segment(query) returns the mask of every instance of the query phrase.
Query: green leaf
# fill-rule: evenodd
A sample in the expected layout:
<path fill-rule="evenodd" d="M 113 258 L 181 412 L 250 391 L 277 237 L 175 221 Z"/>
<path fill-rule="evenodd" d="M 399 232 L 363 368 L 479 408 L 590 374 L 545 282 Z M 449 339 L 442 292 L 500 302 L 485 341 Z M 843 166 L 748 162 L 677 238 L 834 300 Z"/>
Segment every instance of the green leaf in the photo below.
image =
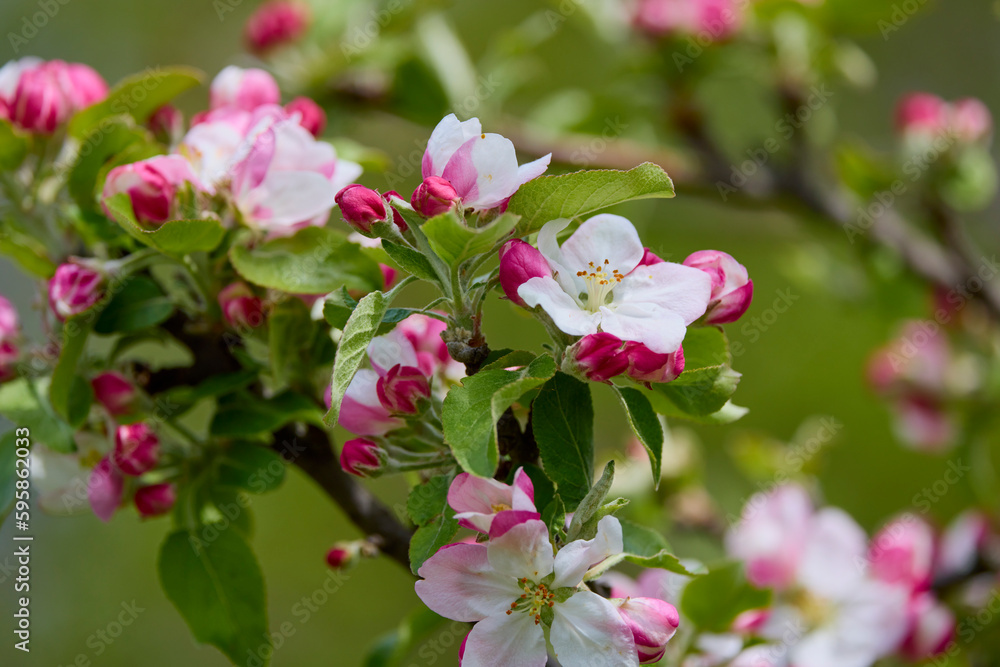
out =
<path fill-rule="evenodd" d="M 81 376 L 77 375 L 72 379 L 72 383 L 68 397 L 67 406 L 67 421 L 69 425 L 75 428 L 79 428 L 86 420 L 91 406 L 94 400 L 94 394 L 93 389 L 89 381 Z"/>
<path fill-rule="evenodd" d="M 334 328 L 343 329 L 346 323 L 358 302 L 350 296 L 345 287 L 328 295 L 324 303 L 324 319 Z M 424 312 L 418 309 L 404 308 L 389 308 L 384 315 L 378 331 L 378 335 L 391 331 L 395 325 L 411 315 Z"/>
<path fill-rule="evenodd" d="M 409 559 L 412 572 L 416 574 L 425 561 L 435 554 L 439 549 L 451 543 L 459 528 L 458 520 L 446 515 L 441 515 L 422 526 L 412 536 L 409 547 Z"/>
<path fill-rule="evenodd" d="M 664 396 L 684 414 L 706 416 L 717 412 L 723 408 L 735 392 L 741 375 L 730 367 L 731 359 L 726 338 L 719 329 L 712 327 L 689 329 L 684 341 L 685 371 L 672 382 L 652 385 L 654 391 Z"/>
<path fill-rule="evenodd" d="M 27 154 L 30 147 L 30 136 L 13 127 L 8 120 L 0 119 L 0 171 L 14 171 L 20 166 Z"/>
<path fill-rule="evenodd" d="M 341 403 L 349 385 L 357 371 L 366 358 L 368 345 L 377 333 L 380 323 L 388 308 L 389 298 L 381 292 L 373 291 L 364 297 L 358 304 L 345 325 L 334 364 L 331 383 L 331 406 L 324 419 L 327 426 L 334 426 L 337 422 Z"/>
<path fill-rule="evenodd" d="M 213 250 L 222 242 L 225 232 L 218 220 L 211 219 L 197 220 L 180 220 L 168 221 L 155 228 L 147 229 L 137 221 L 132 210 L 131 201 L 127 193 L 121 193 L 109 198 L 105 203 L 115 220 L 136 240 L 165 254 L 179 256 L 195 252 L 208 252 Z"/>
<path fill-rule="evenodd" d="M 9 229 L 0 231 L 0 252 L 16 261 L 25 272 L 46 280 L 50 279 L 55 274 L 56 266 L 49 258 L 47 250 L 44 245 L 31 237 Z"/>
<path fill-rule="evenodd" d="M 75 385 L 74 379 L 77 375 L 77 365 L 85 347 L 88 336 L 94 323 L 92 313 L 85 312 L 67 319 L 63 326 L 63 343 L 49 389 L 49 399 L 53 409 L 61 417 L 72 425 L 70 405 L 72 391 Z"/>
<path fill-rule="evenodd" d="M 268 316 L 268 330 L 271 371 L 278 385 L 285 386 L 291 379 L 306 377 L 312 372 L 311 360 L 309 354 L 315 327 L 308 308 L 299 298 L 288 298 L 277 304 Z"/>
<path fill-rule="evenodd" d="M 659 488 L 662 450 L 664 440 L 663 429 L 649 401 L 640 390 L 627 387 L 615 387 L 626 413 L 630 426 L 649 454 L 654 488 Z"/>
<path fill-rule="evenodd" d="M 433 251 L 448 264 L 456 265 L 468 258 L 495 250 L 505 240 L 509 237 L 518 223 L 519 217 L 510 213 L 505 213 L 483 227 L 469 228 L 453 209 L 424 222 L 420 229 L 427 238 Z"/>
<path fill-rule="evenodd" d="M 130 118 L 122 116 L 107 119 L 82 142 L 79 154 L 69 173 L 67 181 L 68 192 L 82 211 L 100 212 L 98 201 L 98 186 L 101 174 L 116 155 L 121 154 L 134 145 L 153 145 L 154 140 L 151 134 L 143 128 L 136 127 Z M 128 195 L 122 192 L 121 196 L 128 200 Z"/>
<path fill-rule="evenodd" d="M 690 576 L 696 576 L 682 565 L 675 555 L 670 553 L 669 545 L 664 537 L 657 532 L 645 527 L 626 520 L 620 520 L 623 531 L 623 552 L 627 561 L 647 568 L 651 567 L 663 569 L 679 574 Z"/>
<path fill-rule="evenodd" d="M 268 664 L 271 651 L 258 651 L 267 641 L 267 615 L 264 579 L 254 554 L 238 530 L 220 531 L 212 542 L 201 541 L 197 534 L 183 530 L 170 534 L 161 548 L 158 563 L 160 582 L 167 596 L 183 617 L 195 638 L 200 642 L 214 645 L 236 664 L 243 664 L 249 654 L 260 656 L 263 664 Z"/>
<path fill-rule="evenodd" d="M 644 393 L 657 414 L 670 418 L 682 419 L 696 423 L 715 425 L 725 425 L 737 421 L 749 412 L 747 408 L 736 405 L 729 401 L 721 408 L 715 412 L 703 415 L 692 414 L 684 411 L 663 394 L 653 391 Z"/>
<path fill-rule="evenodd" d="M 55 452 L 68 453 L 75 450 L 74 429 L 55 413 L 47 399 L 50 382 L 48 377 L 35 380 L 27 378 L 20 378 L 0 384 L 0 414 L 18 427 L 24 427 L 29 429 L 33 443 L 41 443 Z"/>
<path fill-rule="evenodd" d="M 733 620 L 744 611 L 765 607 L 770 603 L 771 595 L 769 591 L 754 588 L 746 580 L 741 563 L 733 562 L 711 569 L 707 574 L 697 577 L 686 586 L 680 604 L 682 612 L 699 629 L 712 632 L 723 632 L 728 630 Z"/>
<path fill-rule="evenodd" d="M 461 623 L 449 620 L 439 616 L 420 604 L 414 611 L 407 615 L 396 629 L 380 638 L 364 660 L 363 667 L 411 667 L 415 664 L 414 659 L 406 660 L 415 654 L 415 659 L 421 663 L 432 664 L 437 660 L 428 660 L 427 650 L 432 637 L 436 644 L 451 649 L 460 644 L 467 631 L 467 626 Z M 442 629 L 445 624 L 449 625 L 447 632 Z M 452 641 L 446 644 L 446 638 Z M 434 652 L 435 657 L 441 652 Z"/>
<path fill-rule="evenodd" d="M 217 474 L 219 484 L 235 487 L 255 493 L 263 493 L 277 489 L 285 478 L 286 464 L 278 453 L 267 447 L 250 443 L 237 442 L 225 450 L 219 461 Z"/>
<path fill-rule="evenodd" d="M 576 504 L 572 520 L 567 535 L 568 540 L 583 539 L 590 539 L 596 532 L 596 518 L 600 514 L 614 478 L 615 464 L 613 460 L 607 463 L 599 481 L 592 486 L 581 501 Z"/>
<path fill-rule="evenodd" d="M 454 475 L 444 474 L 432 478 L 423 484 L 413 487 L 407 499 L 407 512 L 411 520 L 418 526 L 423 525 L 440 515 L 448 513 L 449 507 L 447 500 L 447 494 Z"/>
<path fill-rule="evenodd" d="M 561 218 L 574 218 L 596 212 L 614 205 L 633 200 L 652 198 L 669 198 L 675 195 L 672 181 L 662 168 L 652 163 L 644 163 L 628 171 L 612 170 L 591 170 L 562 175 L 539 177 L 521 186 L 509 202 L 508 212 L 522 216 L 516 234 L 520 237 L 536 232 L 547 222 Z"/>
<path fill-rule="evenodd" d="M 144 276 L 130 276 L 119 291 L 111 299 L 97 318 L 93 328 L 98 334 L 131 333 L 152 327 L 167 320 L 174 310 L 173 304 L 153 280 Z"/>
<path fill-rule="evenodd" d="M 560 534 L 565 532 L 566 509 L 561 497 L 557 494 L 553 498 L 544 508 L 542 512 L 542 520 L 549 529 L 550 534 L 555 535 Z"/>
<path fill-rule="evenodd" d="M 78 139 L 82 139 L 100 125 L 100 121 L 108 116 L 124 114 L 128 114 L 140 124 L 145 123 L 154 112 L 179 94 L 200 84 L 203 78 L 202 73 L 192 68 L 182 67 L 165 67 L 163 68 L 149 68 L 145 71 L 131 76 L 118 83 L 110 92 L 106 99 L 81 111 L 72 118 L 69 124 L 69 134 Z"/>
<path fill-rule="evenodd" d="M 463 380 L 462 385 L 451 389 L 443 404 L 442 421 L 445 438 L 463 469 L 481 477 L 492 477 L 499 462 L 499 453 L 495 425 L 506 410 L 526 393 L 544 384 L 556 372 L 556 364 L 550 355 L 543 355 L 536 358 L 523 369 L 516 371 L 499 370 L 482 371 Z"/>
<path fill-rule="evenodd" d="M 292 236 L 268 241 L 252 248 L 242 245 L 235 245 L 230 250 L 230 258 L 236 271 L 247 281 L 261 286 L 295 294 L 326 294 L 345 286 L 350 289 L 368 292 L 380 289 L 383 284 L 383 277 L 376 261 L 367 256 L 359 245 L 349 242 L 343 234 L 325 227 L 306 227 Z"/>
<path fill-rule="evenodd" d="M 594 477 L 593 462 L 594 454 L 593 431 L 594 414 L 590 389 L 585 383 L 560 372 L 545 384 L 532 406 L 532 428 L 541 455 L 542 465 L 547 474 L 556 484 L 559 493 L 571 511 L 586 496 Z"/>
<path fill-rule="evenodd" d="M 424 255 L 417 251 L 403 245 L 383 240 L 382 247 L 388 255 L 400 268 L 417 277 L 432 282 L 437 282 L 438 278 L 432 265 Z"/>
<path fill-rule="evenodd" d="M 290 390 L 269 399 L 259 399 L 249 394 L 234 394 L 225 401 L 220 401 L 220 405 L 211 422 L 210 432 L 214 437 L 249 438 L 271 433 L 289 422 L 300 421 L 318 425 L 322 423 L 320 409 L 311 399 Z"/>

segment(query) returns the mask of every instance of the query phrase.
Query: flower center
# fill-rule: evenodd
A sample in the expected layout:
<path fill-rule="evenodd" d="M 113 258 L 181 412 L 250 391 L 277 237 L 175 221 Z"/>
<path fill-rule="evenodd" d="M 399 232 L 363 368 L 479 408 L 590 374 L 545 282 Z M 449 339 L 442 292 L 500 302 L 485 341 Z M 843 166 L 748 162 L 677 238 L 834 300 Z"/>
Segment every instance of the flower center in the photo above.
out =
<path fill-rule="evenodd" d="M 497 504 L 492 504 L 491 507 L 493 513 L 497 513 L 508 510 L 513 509 L 509 505 L 502 503 Z"/>
<path fill-rule="evenodd" d="M 792 601 L 794 605 L 798 608 L 807 625 L 811 627 L 816 627 L 822 625 L 832 617 L 835 610 L 833 606 L 829 602 L 803 590 L 793 594 Z"/>
<path fill-rule="evenodd" d="M 609 268 L 609 259 L 604 259 L 602 263 L 589 262 L 589 270 L 578 271 L 576 276 L 584 278 L 587 286 L 586 308 L 591 312 L 597 312 L 606 302 L 613 289 L 625 277 L 616 269 Z"/>
<path fill-rule="evenodd" d="M 516 611 L 524 612 L 534 617 L 536 626 L 541 623 L 543 609 L 553 607 L 555 603 L 555 593 L 550 592 L 545 584 L 535 584 L 526 578 L 521 578 L 518 582 L 525 592 L 518 599 L 511 603 L 510 609 L 506 611 L 507 616 Z"/>

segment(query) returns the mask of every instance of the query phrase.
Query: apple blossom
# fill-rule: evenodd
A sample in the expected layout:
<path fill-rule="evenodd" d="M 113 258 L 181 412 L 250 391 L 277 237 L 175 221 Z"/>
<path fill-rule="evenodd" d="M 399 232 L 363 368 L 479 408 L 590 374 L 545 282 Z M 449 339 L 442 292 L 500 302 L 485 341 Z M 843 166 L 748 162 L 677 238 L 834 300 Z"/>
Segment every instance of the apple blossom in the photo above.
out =
<path fill-rule="evenodd" d="M 965 574 L 973 570 L 981 552 L 990 535 L 990 520 L 981 510 L 967 510 L 954 519 L 946 528 L 939 540 L 935 573 L 939 578 L 948 579 Z"/>
<path fill-rule="evenodd" d="M 554 554 L 545 523 L 535 519 L 518 524 L 484 544 L 453 544 L 440 550 L 423 564 L 417 573 L 423 578 L 415 584 L 416 593 L 433 612 L 457 621 L 477 622 L 466 640 L 463 667 L 478 667 L 500 665 L 543 667 L 547 659 L 545 626 L 557 659 L 564 665 L 593 664 L 595 660 L 624 667 L 639 664 L 633 634 L 619 615 L 614 604 L 580 585 L 587 569 L 622 551 L 621 524 L 612 516 L 601 518 L 595 539 L 573 541 Z"/>
<path fill-rule="evenodd" d="M 495 480 L 477 477 L 464 472 L 457 475 L 450 485 L 447 497 L 449 506 L 456 512 L 455 517 L 463 527 L 490 535 L 494 519 L 501 513 L 510 513 L 515 520 L 523 521 L 542 518 L 534 506 L 534 490 L 532 481 L 523 468 L 518 468 L 511 486 Z"/>
<path fill-rule="evenodd" d="M 914 596 L 907 609 L 911 626 L 900 650 L 905 657 L 913 661 L 922 661 L 943 653 L 955 637 L 956 620 L 952 611 L 941 603 L 930 593 L 925 593 Z"/>
<path fill-rule="evenodd" d="M 336 570 L 348 568 L 355 564 L 361 554 L 361 548 L 358 542 L 339 542 L 329 549 L 326 555 L 326 562 L 329 567 Z"/>
<path fill-rule="evenodd" d="M 951 103 L 951 125 L 956 137 L 961 141 L 968 143 L 973 143 L 989 138 L 992 132 L 993 121 L 990 111 L 982 101 L 974 98 L 964 98 Z"/>
<path fill-rule="evenodd" d="M 712 279 L 711 299 L 705 315 L 705 323 L 714 325 L 735 322 L 746 312 L 752 299 L 753 283 L 749 278 L 746 268 L 729 255 L 723 252 L 711 250 L 704 250 L 690 254 L 682 264 L 705 271 Z"/>
<path fill-rule="evenodd" d="M 291 117 L 296 118 L 298 123 L 311 134 L 318 138 L 322 133 L 326 125 L 327 120 L 325 111 L 311 99 L 306 97 L 297 97 L 285 105 L 284 109 Z"/>
<path fill-rule="evenodd" d="M 17 343 L 13 341 L 0 341 L 0 381 L 4 381 L 12 378 L 15 374 L 14 366 L 20 356 L 20 349 Z"/>
<path fill-rule="evenodd" d="M 85 65 L 65 62 L 59 60 L 43 61 L 37 58 L 28 57 L 17 61 L 8 62 L 0 71 L 0 110 L 13 124 L 26 131 L 45 134 L 50 134 L 69 119 L 72 114 L 105 98 L 108 92 L 107 84 L 93 69 Z"/>
<path fill-rule="evenodd" d="M 886 525 L 872 539 L 868 554 L 868 560 L 872 576 L 887 583 L 900 584 L 915 590 L 923 590 L 930 586 L 934 557 L 934 536 L 932 528 L 923 520 L 911 515 L 906 515 Z"/>
<path fill-rule="evenodd" d="M 184 128 L 184 120 L 182 112 L 170 104 L 165 104 L 157 109 L 150 117 L 146 125 L 154 135 L 164 143 L 172 145 L 178 141 L 183 136 Z"/>
<path fill-rule="evenodd" d="M 111 416 L 119 416 L 130 412 L 137 396 L 135 388 L 127 378 L 118 372 L 110 371 L 99 374 L 90 380 L 95 399 L 100 403 Z"/>
<path fill-rule="evenodd" d="M 500 263 L 499 270 L 499 281 L 506 296 L 509 300 L 522 307 L 526 306 L 525 302 L 518 296 L 517 289 L 531 278 L 551 276 L 552 271 L 542 254 L 530 244 L 520 239 L 512 239 L 504 244 L 499 252 Z"/>
<path fill-rule="evenodd" d="M 70 262 L 59 265 L 48 284 L 50 308 L 59 319 L 64 321 L 68 318 L 86 311 L 100 301 L 104 295 L 105 276 L 102 272 L 76 262 Z"/>
<path fill-rule="evenodd" d="M 418 410 L 418 402 L 431 396 L 430 382 L 420 369 L 412 366 L 402 366 L 398 363 L 379 377 L 376 387 L 380 402 L 393 414 L 416 414 Z"/>
<path fill-rule="evenodd" d="M 102 195 L 104 202 L 112 196 L 123 192 L 129 195 L 135 218 L 141 222 L 157 225 L 177 217 L 175 202 L 178 189 L 187 183 L 198 189 L 203 189 L 187 161 L 183 157 L 176 155 L 163 155 L 116 167 L 108 174 Z"/>
<path fill-rule="evenodd" d="M 930 452 L 939 452 L 947 450 L 957 442 L 957 427 L 939 399 L 921 394 L 908 394 L 894 401 L 890 407 L 894 417 L 894 432 L 903 443 L 919 451 Z"/>
<path fill-rule="evenodd" d="M 603 332 L 585 335 L 567 350 L 567 354 L 563 364 L 563 371 L 580 373 L 590 380 L 610 384 L 611 378 L 621 375 L 628 369 L 629 360 L 624 351 L 625 343 L 619 337 Z"/>
<path fill-rule="evenodd" d="M 946 132 L 949 124 L 949 108 L 947 102 L 935 95 L 927 93 L 918 92 L 908 94 L 899 100 L 896 109 L 896 127 L 899 132 L 905 135 L 928 135 L 933 136 Z"/>
<path fill-rule="evenodd" d="M 340 190 L 336 195 L 335 201 L 341 212 L 345 221 L 362 234 L 369 234 L 373 224 L 388 221 L 388 207 L 384 198 L 376 191 L 359 184 L 352 184 Z"/>
<path fill-rule="evenodd" d="M 276 47 L 293 42 L 301 37 L 307 29 L 310 19 L 309 5 L 293 0 L 271 0 L 260 5 L 247 21 L 244 32 L 245 40 L 250 51 L 254 53 L 263 53 Z"/>
<path fill-rule="evenodd" d="M 0 341 L 9 341 L 19 337 L 20 331 L 19 317 L 16 309 L 8 299 L 0 294 Z"/>
<path fill-rule="evenodd" d="M 133 501 L 140 515 L 145 518 L 155 517 L 170 512 L 176 501 L 176 494 L 174 485 L 169 483 L 162 483 L 141 487 L 136 490 Z"/>
<path fill-rule="evenodd" d="M 741 29 L 745 20 L 745 3 L 740 3 L 735 0 L 638 0 L 633 21 L 634 25 L 639 29 L 655 37 L 678 33 L 694 35 L 712 41 L 725 40 Z"/>
<path fill-rule="evenodd" d="M 340 463 L 343 470 L 355 476 L 366 477 L 377 476 L 383 466 L 385 455 L 384 451 L 374 442 L 365 438 L 355 438 L 344 443 L 340 458 Z"/>
<path fill-rule="evenodd" d="M 95 515 L 103 521 L 108 522 L 121 502 L 123 491 L 123 481 L 121 474 L 111 461 L 109 457 L 105 457 L 94 467 L 90 475 L 87 486 L 87 495 L 89 503 Z"/>
<path fill-rule="evenodd" d="M 386 291 L 392 287 L 396 280 L 398 273 L 396 269 L 384 263 L 379 263 L 379 268 L 382 274 L 383 282 L 382 290 Z"/>
<path fill-rule="evenodd" d="M 668 262 L 638 268 L 644 249 L 631 222 L 619 216 L 602 213 L 587 220 L 560 247 L 556 236 L 570 224 L 566 219 L 547 222 L 538 235 L 539 249 L 554 273 L 550 276 L 532 278 L 518 287 L 517 293 L 530 307 L 540 306 L 563 332 L 580 336 L 604 331 L 627 341 L 641 342 L 653 352 L 668 354 L 676 351 L 682 343 L 687 326 L 704 315 L 711 293 L 711 280 L 704 271 Z"/>
<path fill-rule="evenodd" d="M 112 458 L 115 465 L 123 474 L 131 476 L 139 476 L 155 467 L 159 458 L 159 439 L 148 425 L 142 422 L 134 424 L 118 426 L 115 436 L 115 447 Z"/>
<path fill-rule="evenodd" d="M 668 642 L 676 631 L 680 621 L 678 612 L 672 604 L 656 598 L 639 597 L 631 598 L 615 601 L 618 613 L 625 622 L 632 634 L 640 664 L 650 664 L 658 662 L 663 656 Z"/>
<path fill-rule="evenodd" d="M 270 74 L 263 70 L 254 68 L 241 68 L 234 66 L 228 66 L 219 72 L 210 85 L 210 106 L 212 110 L 227 107 L 249 111 L 264 105 L 278 104 L 280 100 L 280 91 L 278 85 Z"/>
<path fill-rule="evenodd" d="M 422 159 L 421 170 L 425 185 L 430 177 L 438 177 L 450 183 L 465 208 L 483 211 L 503 206 L 521 185 L 541 175 L 547 168 L 552 155 L 548 155 L 518 167 L 515 149 L 511 141 L 497 134 L 483 132 L 478 117 L 460 122 L 454 114 L 448 114 L 433 130 Z M 449 201 L 447 197 L 440 197 L 440 191 L 434 190 L 434 199 Z"/>
<path fill-rule="evenodd" d="M 356 434 L 371 436 L 382 435 L 403 425 L 403 421 L 393 415 L 383 404 L 378 394 L 379 374 L 369 369 L 360 369 L 354 376 L 344 396 L 338 418 L 338 425 Z"/>
<path fill-rule="evenodd" d="M 434 175 L 426 178 L 415 190 L 411 198 L 411 207 L 422 216 L 430 218 L 444 213 L 456 207 L 461 200 L 456 190 L 448 180 Z"/>
<path fill-rule="evenodd" d="M 218 293 L 218 302 L 224 318 L 229 325 L 236 328 L 245 327 L 253 328 L 261 325 L 264 321 L 265 317 L 262 300 L 254 294 L 251 288 L 244 282 L 238 281 L 228 285 Z"/>

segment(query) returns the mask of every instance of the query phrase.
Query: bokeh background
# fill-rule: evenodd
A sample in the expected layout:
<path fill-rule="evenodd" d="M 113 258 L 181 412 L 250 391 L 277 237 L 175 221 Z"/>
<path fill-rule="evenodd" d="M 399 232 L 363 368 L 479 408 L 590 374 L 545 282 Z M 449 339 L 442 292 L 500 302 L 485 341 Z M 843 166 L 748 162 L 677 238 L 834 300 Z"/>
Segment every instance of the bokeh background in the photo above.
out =
<path fill-rule="evenodd" d="M 810 417 L 829 416 L 843 427 L 811 462 L 826 500 L 845 508 L 869 529 L 914 502 L 916 496 L 941 478 L 950 460 L 907 452 L 893 438 L 886 409 L 865 386 L 863 367 L 870 352 L 889 338 L 901 317 L 926 315 L 928 293 L 888 257 L 875 259 L 879 274 L 874 281 L 843 234 L 789 213 L 748 209 L 681 187 L 675 200 L 639 203 L 621 211 L 635 220 L 646 243 L 675 261 L 700 248 L 719 248 L 737 257 L 748 267 L 756 286 L 755 303 L 741 322 L 727 328 L 732 342 L 742 342 L 744 351 L 733 364 L 744 376 L 735 401 L 751 409 L 745 419 L 726 427 L 676 427 L 678 439 L 701 441 L 698 467 L 713 500 L 727 512 L 735 512 L 755 487 L 733 462 L 734 447 L 753 433 L 788 441 Z M 32 651 L 29 657 L 11 649 L 11 526 L 0 528 L 0 664 L 173 667 L 183 665 L 211 667 L 229 664 L 214 648 L 198 646 L 158 586 L 154 560 L 168 520 L 142 522 L 126 511 L 106 526 L 92 516 L 49 517 L 35 511 L 32 566 Z M 311 609 L 303 603 L 330 579 L 322 557 L 333 540 L 356 537 L 356 531 L 308 480 L 292 469 L 280 491 L 254 498 L 255 546 L 266 577 L 272 630 L 288 622 L 294 630 L 274 652 L 275 667 L 359 666 L 368 647 L 418 605 L 410 575 L 388 560 L 368 562 L 329 585 L 338 591 Z M 948 99 L 974 95 L 1000 111 L 1000 28 L 997 3 L 986 0 L 928 1 L 925 9 L 884 39 L 873 16 L 858 41 L 878 69 L 877 85 L 862 91 L 836 86 L 830 102 L 843 132 L 889 150 L 893 107 L 898 95 L 911 90 L 931 90 Z M 241 46 L 241 28 L 256 4 L 250 0 L 172 0 L 168 1 L 69 0 L 18 54 L 88 62 L 111 82 L 152 65 L 190 64 L 212 75 L 228 63 L 247 64 Z M 634 103 L 620 77 L 631 68 L 628 57 L 571 21 L 537 49 L 526 84 L 505 100 L 506 114 L 539 114 L 554 81 L 581 93 L 621 91 L 616 108 L 627 111 Z M 451 20 L 473 57 L 486 53 L 497 36 L 540 9 L 538 0 L 430 2 Z M 331 119 L 331 132 L 402 158 L 425 140 L 430 128 L 356 110 Z M 714 74 L 710 94 L 726 123 L 722 134 L 739 138 L 743 124 L 760 123 L 769 111 L 746 94 L 745 73 L 734 67 Z M 505 303 L 494 299 L 487 310 L 487 338 L 501 346 L 533 346 L 541 342 L 542 330 Z M 39 308 L 37 288 L 0 258 L 0 291 L 16 302 L 30 336 L 39 330 L 31 310 Z M 599 443 L 609 455 L 625 446 L 626 431 L 612 394 L 597 388 Z M 0 5 L 0 36 L 20 30 L 25 16 L 38 12 L 38 0 L 4 0 Z M 931 518 L 942 522 L 973 501 L 967 479 L 933 503 Z M 413 657 L 412 665 L 452 665 L 459 636 L 447 631 L 438 637 L 439 645 Z M 997 248 L 996 208 L 968 219 L 983 248 Z M 124 603 L 143 609 L 110 645 L 96 634 L 116 621 Z M 672 541 L 680 556 L 712 557 L 712 544 L 677 533 Z M 750 324 L 771 307 L 780 290 L 796 297 L 787 311 L 760 327 Z M 403 486 L 390 480 L 372 485 L 392 502 L 403 499 Z M 204 89 L 183 98 L 185 107 L 196 110 L 208 98 Z M 369 185 L 386 189 L 385 177 L 375 172 L 362 179 Z M 15 58 L 7 37 L 0 39 L 0 60 Z M 351 2 L 327 2 L 329 12 L 346 11 Z M 398 190 L 409 193 L 417 183 L 412 175 Z M 800 436 L 815 435 L 815 426 L 806 426 Z M 641 126 L 624 131 L 641 137 Z M 584 130 L 601 132 L 600 122 Z"/>

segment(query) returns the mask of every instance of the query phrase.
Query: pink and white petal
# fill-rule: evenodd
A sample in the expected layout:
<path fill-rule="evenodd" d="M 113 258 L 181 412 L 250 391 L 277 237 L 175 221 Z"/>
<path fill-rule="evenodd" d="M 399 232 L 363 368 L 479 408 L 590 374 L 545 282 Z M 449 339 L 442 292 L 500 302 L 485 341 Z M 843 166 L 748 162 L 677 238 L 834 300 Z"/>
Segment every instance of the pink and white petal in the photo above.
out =
<path fill-rule="evenodd" d="M 396 364 L 413 367 L 421 367 L 415 348 L 400 329 L 395 329 L 388 334 L 375 337 L 369 345 L 367 352 L 372 365 L 376 372 L 383 376 Z"/>
<path fill-rule="evenodd" d="M 485 514 L 494 514 L 494 507 L 503 507 L 510 508 L 512 492 L 511 487 L 495 480 L 478 477 L 467 473 L 460 473 L 451 483 L 447 496 L 448 503 L 457 512 L 473 512 Z"/>
<path fill-rule="evenodd" d="M 461 660 L 462 667 L 543 667 L 547 661 L 547 650 L 543 631 L 540 625 L 536 625 L 534 618 L 525 613 L 516 612 L 509 615 L 503 614 L 488 617 L 475 625 L 466 640 L 464 653 Z"/>
<path fill-rule="evenodd" d="M 243 196 L 252 189 L 259 187 L 266 177 L 275 153 L 275 136 L 273 131 L 269 129 L 258 136 L 250 146 L 249 150 L 232 169 L 233 178 L 232 185 L 232 190 L 237 197 Z"/>
<path fill-rule="evenodd" d="M 839 650 L 844 656 L 856 655 L 859 666 L 866 659 L 865 666 L 895 651 L 905 638 L 909 622 L 907 611 L 910 592 L 904 587 L 866 579 L 843 598 L 831 627 Z"/>
<path fill-rule="evenodd" d="M 517 175 L 518 187 L 542 175 L 547 169 L 551 160 L 551 153 L 534 161 L 519 166 Z"/>
<path fill-rule="evenodd" d="M 495 615 L 503 615 L 510 605 L 522 592 L 515 579 L 495 571 L 489 564 L 486 545 L 459 543 L 441 548 L 419 568 L 418 573 L 423 579 L 415 583 L 415 592 L 429 609 L 442 616 L 458 621 L 473 622 Z"/>
<path fill-rule="evenodd" d="M 489 533 L 495 515 L 491 513 L 487 514 L 478 512 L 464 512 L 455 514 L 455 518 L 459 523 L 459 525 L 470 530 L 474 530 L 485 534 Z"/>
<path fill-rule="evenodd" d="M 497 134 L 490 133 L 472 143 L 471 159 L 476 175 L 475 198 L 462 201 L 465 205 L 480 210 L 486 210 L 498 206 L 516 192 L 520 184 L 516 153 L 513 143 L 508 139 Z"/>
<path fill-rule="evenodd" d="M 507 575 L 515 580 L 524 577 L 537 582 L 552 572 L 554 559 L 552 546 L 550 542 L 547 528 L 541 520 L 531 520 L 512 527 L 502 535 L 491 539 L 488 545 L 488 556 L 490 564 L 496 571 Z"/>
<path fill-rule="evenodd" d="M 590 591 L 581 591 L 576 593 L 565 602 L 554 606 L 555 612 L 550 634 L 550 640 L 561 665 L 613 665 L 617 667 L 638 666 L 638 658 L 632 634 L 617 612 L 613 603 Z"/>
<path fill-rule="evenodd" d="M 431 176 L 441 176 L 446 166 L 453 155 L 459 148 L 470 139 L 482 134 L 482 127 L 477 117 L 461 123 L 454 114 L 450 114 L 439 122 L 430 136 L 422 161 L 422 177 L 425 179 Z"/>
<path fill-rule="evenodd" d="M 610 214 L 601 214 L 592 217 L 583 223 L 561 246 L 561 252 L 566 266 L 574 275 L 579 271 L 588 271 L 603 267 L 610 275 L 616 268 L 622 276 L 631 273 L 643 258 L 645 251 L 634 225 L 627 219 L 621 216 Z"/>
<path fill-rule="evenodd" d="M 571 542 L 561 549 L 555 557 L 554 566 L 555 577 L 552 583 L 552 588 L 574 587 L 580 584 L 586 571 L 613 555 L 621 553 L 623 549 L 623 534 L 620 522 L 614 516 L 606 516 L 599 521 L 596 536 L 590 540 L 578 540 Z"/>
<path fill-rule="evenodd" d="M 597 313 L 592 313 L 584 309 L 550 276 L 532 278 L 518 287 L 518 296 L 531 307 L 539 306 L 548 314 L 559 329 L 571 335 L 582 335 L 597 333 L 601 315 Z"/>
<path fill-rule="evenodd" d="M 682 344 L 686 331 L 686 326 L 682 317 L 675 312 L 666 310 L 654 304 L 634 302 L 621 304 L 617 306 L 602 306 L 600 310 L 600 330 L 618 337 L 622 340 L 640 342 L 654 352 L 661 354 L 669 354 L 675 352 Z"/>
<path fill-rule="evenodd" d="M 535 511 L 511 510 L 505 510 L 498 512 L 492 516 L 488 532 L 491 539 L 495 539 L 501 536 L 514 527 L 528 521 L 537 520 L 541 520 L 541 514 Z"/>
<path fill-rule="evenodd" d="M 809 591 L 823 597 L 836 600 L 850 594 L 865 574 L 859 564 L 866 564 L 867 537 L 864 531 L 849 515 L 837 508 L 824 508 L 815 514 L 807 530 L 802 555 L 797 574 L 798 581 Z"/>
<path fill-rule="evenodd" d="M 402 421 L 392 417 L 382 405 L 377 392 L 378 375 L 372 370 L 362 369 L 355 374 L 344 396 L 338 418 L 339 425 L 357 435 L 382 435 L 389 431 L 402 426 Z"/>
<path fill-rule="evenodd" d="M 704 314 L 711 297 L 711 279 L 708 274 L 701 270 L 670 262 L 664 262 L 640 267 L 626 276 L 614 290 L 612 303 L 616 305 L 636 302 L 656 304 L 662 308 L 677 313 L 689 325 Z"/>
<path fill-rule="evenodd" d="M 537 511 L 534 502 L 534 490 L 532 480 L 523 468 L 519 468 L 514 477 L 512 488 L 512 509 L 528 511 Z"/>
<path fill-rule="evenodd" d="M 254 206 L 248 210 L 241 205 L 241 210 L 252 217 L 259 206 L 266 207 L 267 213 L 256 220 L 257 224 L 265 228 L 290 226 L 308 220 L 328 211 L 335 206 L 336 191 L 328 179 L 316 172 L 279 172 L 271 171 L 260 187 L 251 192 L 246 200 Z"/>

